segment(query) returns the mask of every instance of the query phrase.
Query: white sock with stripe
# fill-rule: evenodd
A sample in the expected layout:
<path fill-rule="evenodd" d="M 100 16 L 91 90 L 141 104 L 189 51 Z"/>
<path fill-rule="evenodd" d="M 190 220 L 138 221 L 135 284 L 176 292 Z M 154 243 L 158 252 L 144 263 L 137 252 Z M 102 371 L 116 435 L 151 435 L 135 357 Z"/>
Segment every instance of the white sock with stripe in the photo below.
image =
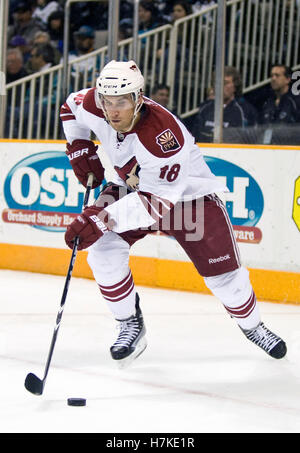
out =
<path fill-rule="evenodd" d="M 213 277 L 205 277 L 205 283 L 215 296 L 222 302 L 230 316 L 234 318 L 242 329 L 251 329 L 257 326 L 261 320 L 259 311 L 254 292 L 249 279 L 249 273 L 243 266 L 237 270 Z"/>
<path fill-rule="evenodd" d="M 134 283 L 132 276 L 131 271 L 129 271 L 125 278 L 113 284 L 107 285 L 97 283 L 98 285 L 103 297 L 107 302 L 109 309 L 113 313 L 114 317 L 118 320 L 126 319 L 135 314 L 135 309 L 136 293 Z"/>

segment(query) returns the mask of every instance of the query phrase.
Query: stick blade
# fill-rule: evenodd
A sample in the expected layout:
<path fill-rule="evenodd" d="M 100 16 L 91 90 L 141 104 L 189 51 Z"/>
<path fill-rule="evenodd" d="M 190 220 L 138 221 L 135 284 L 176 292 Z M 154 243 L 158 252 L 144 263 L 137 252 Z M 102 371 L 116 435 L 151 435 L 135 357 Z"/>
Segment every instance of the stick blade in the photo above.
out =
<path fill-rule="evenodd" d="M 43 393 L 44 383 L 41 379 L 38 378 L 35 374 L 31 373 L 30 373 L 26 376 L 25 383 L 25 388 L 30 392 L 36 395 L 40 395 Z"/>

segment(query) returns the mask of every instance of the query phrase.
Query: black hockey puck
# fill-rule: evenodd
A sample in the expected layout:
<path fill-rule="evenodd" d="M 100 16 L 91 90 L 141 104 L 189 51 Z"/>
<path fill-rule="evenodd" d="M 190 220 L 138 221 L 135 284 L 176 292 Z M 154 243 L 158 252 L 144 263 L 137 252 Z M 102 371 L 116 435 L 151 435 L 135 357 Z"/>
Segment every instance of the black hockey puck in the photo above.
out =
<path fill-rule="evenodd" d="M 69 406 L 86 406 L 86 399 L 82 398 L 68 398 L 67 402 Z"/>

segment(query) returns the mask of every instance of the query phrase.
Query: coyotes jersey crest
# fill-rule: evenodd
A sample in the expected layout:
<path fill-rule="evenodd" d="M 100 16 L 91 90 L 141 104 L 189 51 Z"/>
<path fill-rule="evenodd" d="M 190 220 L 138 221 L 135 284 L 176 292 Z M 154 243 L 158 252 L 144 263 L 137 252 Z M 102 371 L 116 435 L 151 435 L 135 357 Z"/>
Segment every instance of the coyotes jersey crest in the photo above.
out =
<path fill-rule="evenodd" d="M 135 190 L 138 189 L 139 179 L 138 174 L 140 170 L 140 166 L 139 166 L 135 157 L 134 157 L 129 161 L 122 167 L 121 168 L 117 166 L 114 167 L 118 174 L 121 178 L 130 188 Z"/>

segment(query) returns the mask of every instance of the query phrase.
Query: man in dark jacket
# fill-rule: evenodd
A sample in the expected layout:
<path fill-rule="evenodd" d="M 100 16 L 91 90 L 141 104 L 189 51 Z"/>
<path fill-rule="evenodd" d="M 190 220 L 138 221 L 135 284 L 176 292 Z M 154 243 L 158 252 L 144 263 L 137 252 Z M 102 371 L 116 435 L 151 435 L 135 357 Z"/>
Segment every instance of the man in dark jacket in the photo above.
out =
<path fill-rule="evenodd" d="M 245 128 L 251 126 L 255 126 L 257 122 L 257 113 L 254 107 L 242 97 L 242 83 L 240 74 L 235 68 L 227 66 L 224 70 L 224 100 L 223 123 L 224 130 L 231 128 Z M 209 99 L 200 105 L 199 111 L 193 122 L 192 128 L 192 132 L 198 142 L 213 142 L 214 129 L 215 125 L 214 120 L 214 115 L 215 103 L 214 99 Z"/>
<path fill-rule="evenodd" d="M 264 103 L 260 114 L 259 123 L 261 124 L 260 128 L 262 132 L 261 139 L 263 143 L 268 144 L 291 145 L 296 145 L 300 144 L 300 135 L 299 131 L 300 115 L 300 96 L 292 93 L 291 86 L 292 70 L 287 66 L 279 64 L 274 64 L 271 70 L 271 93 Z"/>
<path fill-rule="evenodd" d="M 260 123 L 263 124 L 295 123 L 300 122 L 300 96 L 294 95 L 290 89 L 290 87 L 292 72 L 290 68 L 284 65 L 275 64 L 271 70 L 271 84 L 272 92 L 269 98 L 268 97 L 263 106 L 260 118 Z"/>

